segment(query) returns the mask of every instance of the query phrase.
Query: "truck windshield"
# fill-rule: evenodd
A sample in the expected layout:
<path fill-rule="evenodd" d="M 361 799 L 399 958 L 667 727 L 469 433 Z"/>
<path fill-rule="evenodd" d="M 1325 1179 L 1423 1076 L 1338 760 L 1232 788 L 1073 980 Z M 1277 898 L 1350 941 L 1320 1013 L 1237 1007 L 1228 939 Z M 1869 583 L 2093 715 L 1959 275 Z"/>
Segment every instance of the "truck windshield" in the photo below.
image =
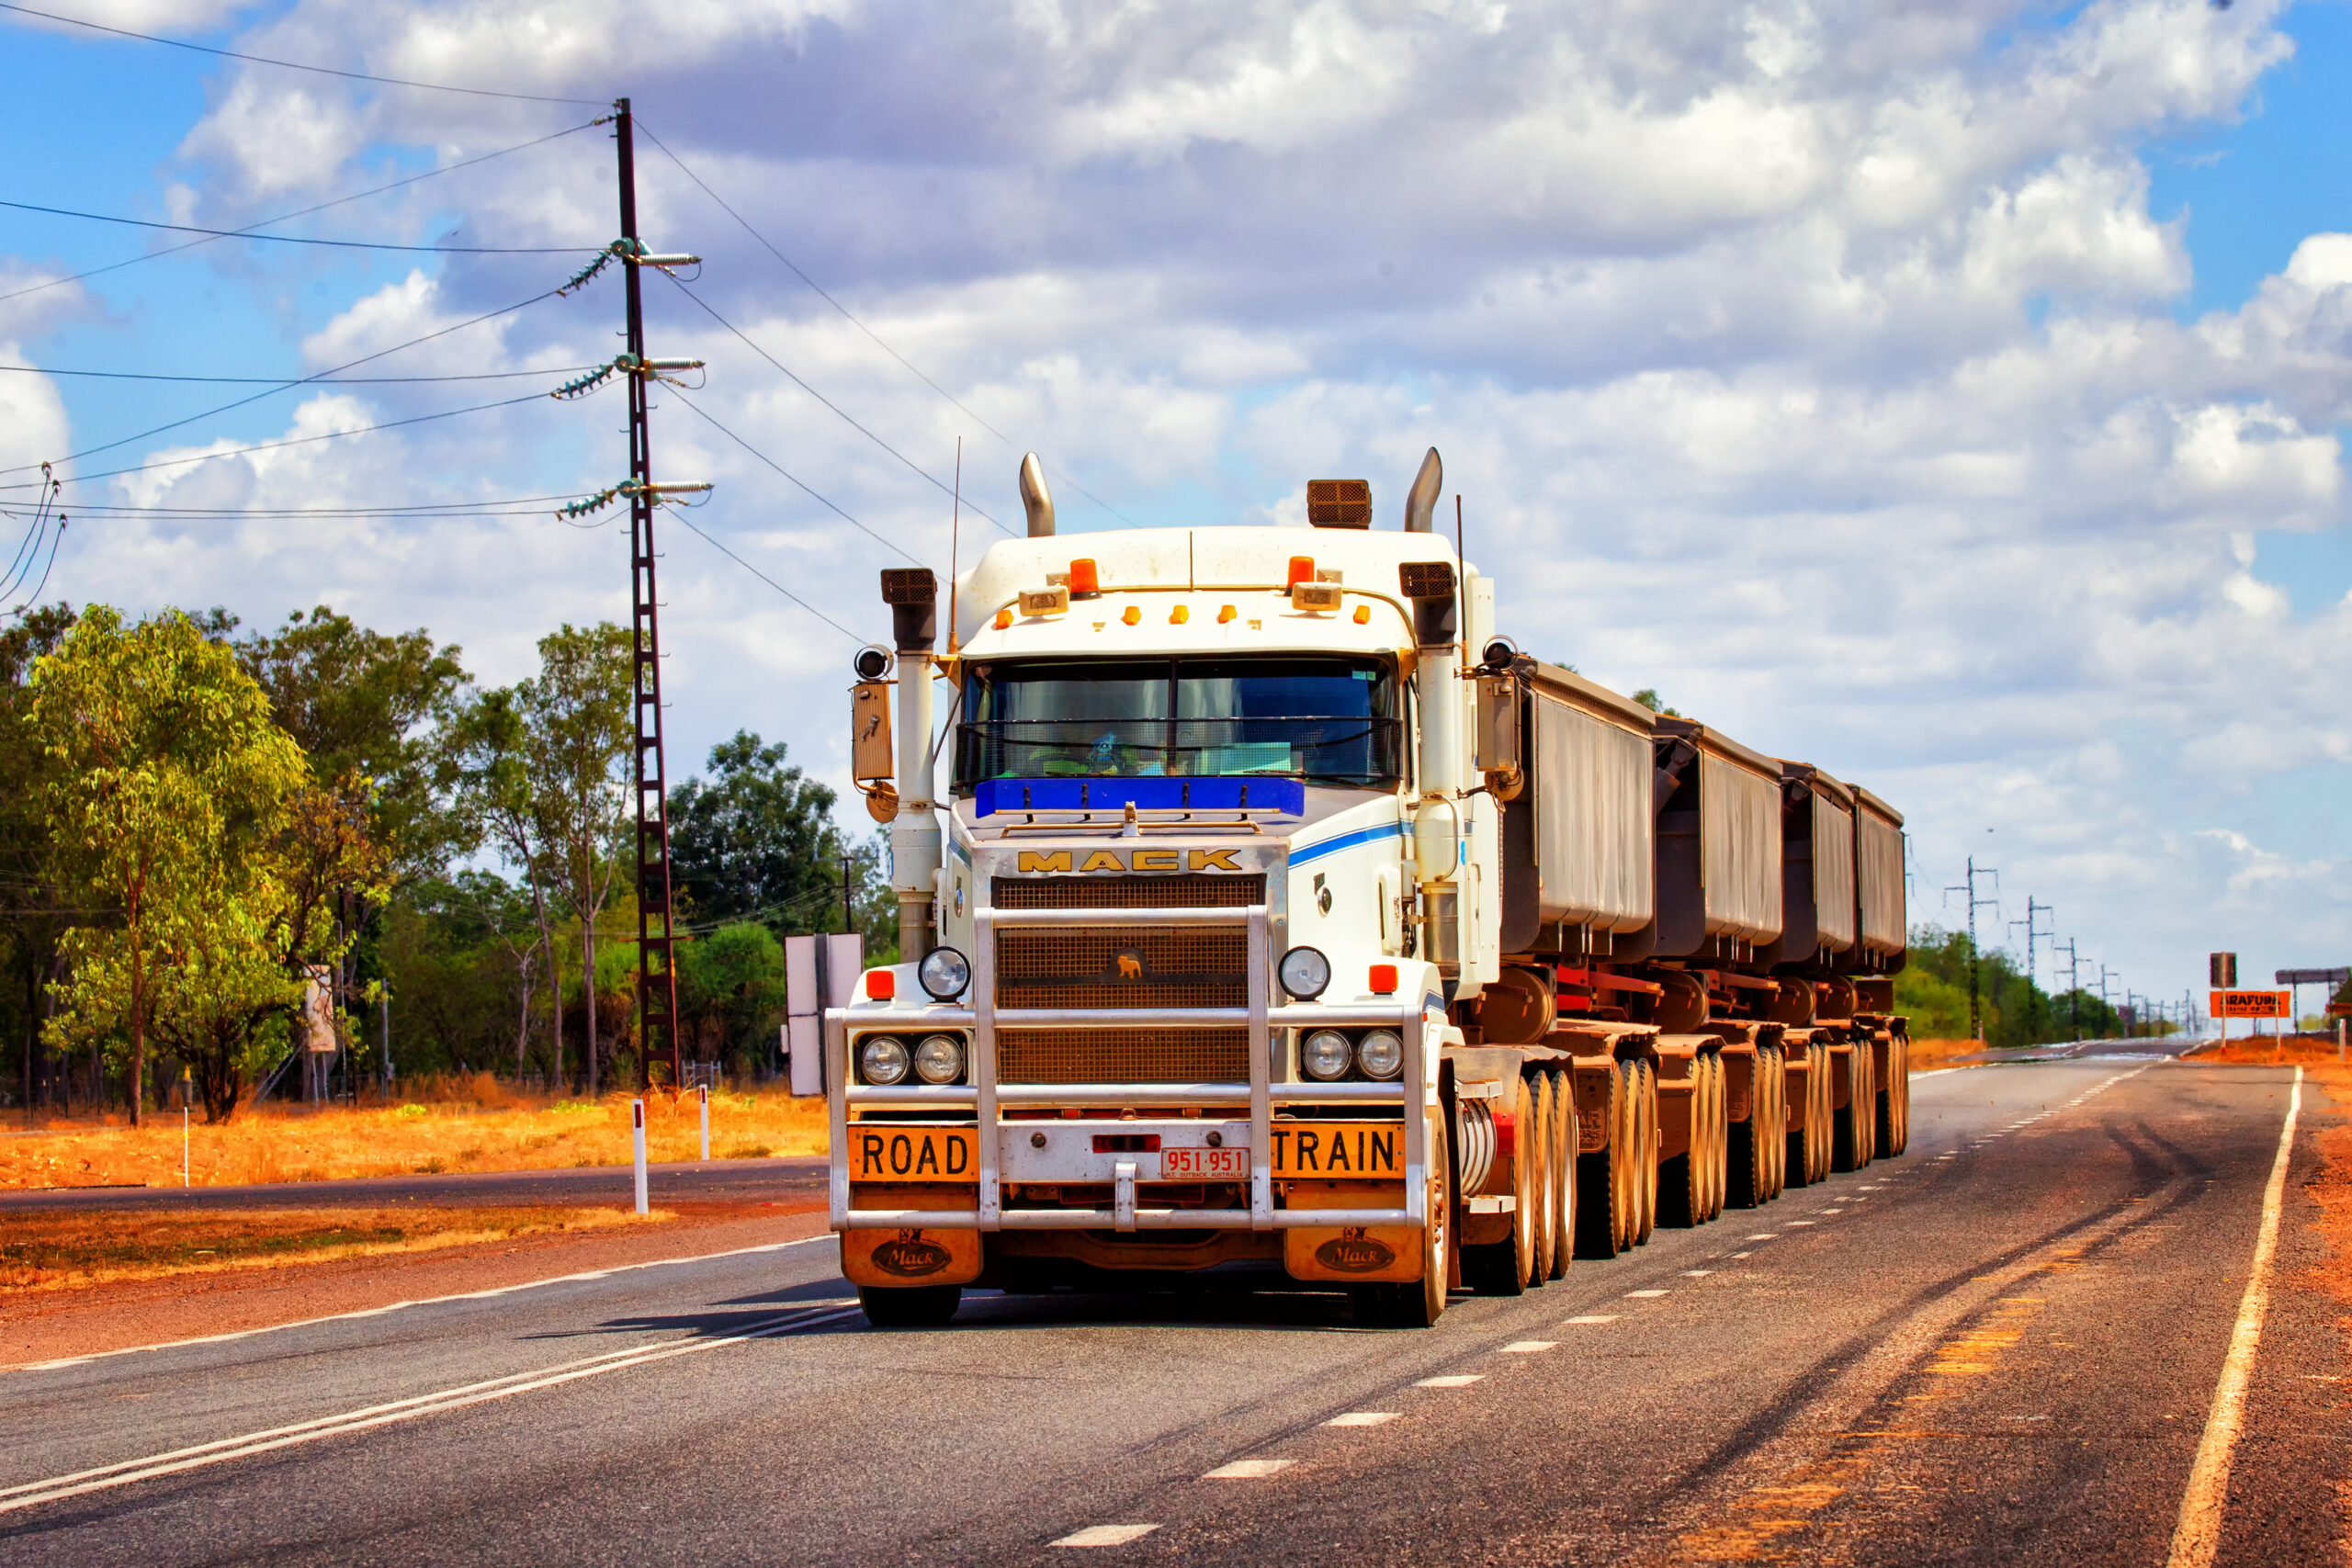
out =
<path fill-rule="evenodd" d="M 1393 671 L 1380 660 L 1294 656 L 1239 659 L 1006 662 L 967 669 L 954 780 L 959 793 L 989 779 L 1096 776 L 1279 775 L 1342 785 L 1389 786 L 1399 777 L 1400 728 Z"/>

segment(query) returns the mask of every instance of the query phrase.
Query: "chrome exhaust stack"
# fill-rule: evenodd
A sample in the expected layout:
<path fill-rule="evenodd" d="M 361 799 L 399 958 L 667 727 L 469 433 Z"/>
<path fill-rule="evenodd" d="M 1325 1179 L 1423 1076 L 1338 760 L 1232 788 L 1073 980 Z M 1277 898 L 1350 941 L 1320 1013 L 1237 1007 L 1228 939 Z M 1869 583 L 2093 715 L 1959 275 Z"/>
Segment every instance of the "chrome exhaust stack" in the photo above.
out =
<path fill-rule="evenodd" d="M 1019 489 L 1026 513 L 1028 536 L 1035 538 L 1053 536 L 1056 531 L 1056 515 L 1054 503 L 1046 485 L 1041 464 L 1035 453 L 1030 452 L 1023 458 L 1019 471 Z"/>

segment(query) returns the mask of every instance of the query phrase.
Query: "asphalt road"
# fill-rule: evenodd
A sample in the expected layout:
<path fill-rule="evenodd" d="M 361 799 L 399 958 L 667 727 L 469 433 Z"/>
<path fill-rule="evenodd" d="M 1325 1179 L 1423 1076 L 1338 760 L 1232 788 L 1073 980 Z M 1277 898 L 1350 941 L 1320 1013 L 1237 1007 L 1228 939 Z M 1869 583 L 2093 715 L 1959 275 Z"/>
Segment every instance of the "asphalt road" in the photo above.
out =
<path fill-rule="evenodd" d="M 971 1297 L 947 1330 L 877 1333 L 855 1313 L 828 1239 L 188 1345 L 0 1373 L 0 1562 L 1067 1562 L 1056 1542 L 1089 1530 L 1112 1562 L 2163 1562 L 2240 1303 L 2293 1072 L 2095 1057 L 1950 1072 L 1917 1081 L 1910 1154 L 1651 1245 L 1516 1300 L 1461 1297 L 1432 1331 L 1360 1331 L 1339 1296 L 1232 1286 L 1208 1296 Z M 2337 1486 L 2348 1471 L 2334 1307 L 2281 1287 L 2256 1359 L 2219 1555 L 2225 1563 L 2339 1562 Z M 2315 1256 L 2303 1190 L 2319 1111 L 2307 1092 L 2277 1266 L 2282 1281 Z"/>

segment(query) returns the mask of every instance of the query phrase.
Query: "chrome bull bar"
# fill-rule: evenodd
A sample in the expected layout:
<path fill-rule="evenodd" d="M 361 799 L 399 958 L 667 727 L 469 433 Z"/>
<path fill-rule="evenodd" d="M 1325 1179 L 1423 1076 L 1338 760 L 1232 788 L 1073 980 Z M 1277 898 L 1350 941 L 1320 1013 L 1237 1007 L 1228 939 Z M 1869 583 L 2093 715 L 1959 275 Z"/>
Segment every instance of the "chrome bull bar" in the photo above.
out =
<path fill-rule="evenodd" d="M 1406 1002 L 1272 1005 L 1269 908 L 1261 904 L 1244 908 L 977 909 L 971 1005 L 957 1009 L 928 1008 L 896 1023 L 884 1014 L 860 1015 L 881 1028 L 968 1028 L 972 1041 L 965 1086 L 853 1084 L 847 1047 L 848 1011 L 834 1009 L 824 1014 L 830 1135 L 830 1222 L 832 1228 L 1162 1230 L 1421 1225 L 1425 1223 L 1429 1157 L 1426 1112 L 1434 1087 L 1423 1011 Z M 1035 1130 L 1035 1122 L 1002 1122 L 1001 1108 L 1177 1108 L 1247 1099 L 1250 1164 L 1249 1209 L 1143 1208 L 1132 1204 L 1133 1168 L 1118 1175 L 1119 1201 L 1114 1209 L 1005 1209 L 1001 1201 L 1005 1137 Z M 1006 928 L 1162 927 L 1246 926 L 1249 935 L 1249 1006 L 1238 1009 L 999 1009 L 995 1006 L 996 932 Z M 1001 1028 L 1182 1029 L 1247 1026 L 1250 1077 L 1247 1083 L 1000 1085 L 997 1080 L 997 1032 Z M 1277 1105 L 1399 1106 L 1405 1155 L 1404 1207 L 1397 1209 L 1276 1210 L 1272 1191 L 1272 1109 Z M 975 1209 L 853 1209 L 850 1204 L 848 1111 L 850 1106 L 975 1112 L 978 1199 Z M 1399 1077 L 1387 1082 L 1272 1082 L 1273 1030 L 1327 1027 L 1396 1027 L 1405 1044 Z"/>

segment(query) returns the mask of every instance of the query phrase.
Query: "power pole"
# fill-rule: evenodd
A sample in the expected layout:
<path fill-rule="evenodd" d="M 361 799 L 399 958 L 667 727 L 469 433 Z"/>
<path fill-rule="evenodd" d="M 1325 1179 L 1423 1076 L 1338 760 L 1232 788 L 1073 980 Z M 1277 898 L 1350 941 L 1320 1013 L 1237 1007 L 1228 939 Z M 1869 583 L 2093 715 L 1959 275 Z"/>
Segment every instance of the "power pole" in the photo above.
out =
<path fill-rule="evenodd" d="M 2109 969 L 2102 961 L 2100 964 L 2100 998 L 2103 1005 L 2112 1014 L 2114 1010 L 2112 1001 L 2109 996 Z"/>
<path fill-rule="evenodd" d="M 2079 1038 L 2079 997 L 2078 963 L 2075 939 L 2068 939 L 2064 944 L 2069 957 L 2069 1037 L 2070 1043 Z M 2055 975 L 2054 960 L 2058 943 L 2053 936 L 2051 941 L 2053 962 L 2053 983 Z"/>
<path fill-rule="evenodd" d="M 1973 855 L 1966 861 L 1966 886 L 1947 887 L 1945 891 L 1963 891 L 1967 894 L 1968 907 L 1970 1038 L 1981 1043 L 1984 1038 L 1981 1014 L 1979 951 L 1976 931 L 1976 910 L 1983 906 L 1998 906 L 1998 873 L 1996 869 L 1975 867 Z M 1980 898 L 1976 893 L 1976 879 L 1980 874 L 1993 877 L 1996 892 L 1993 897 Z"/>
<path fill-rule="evenodd" d="M 697 257 L 650 254 L 639 239 L 630 99 L 615 101 L 621 240 L 616 250 L 624 265 L 630 455 L 629 478 L 625 487 L 631 520 L 634 761 L 637 825 L 639 1077 L 641 1087 L 651 1087 L 654 1056 L 666 1055 L 673 1091 L 682 1079 L 673 959 L 673 906 L 666 814 L 666 773 L 662 728 L 654 514 L 662 494 L 709 489 L 708 485 L 657 485 L 651 476 L 648 405 L 650 381 L 663 369 L 688 367 L 686 362 L 649 360 L 645 348 L 641 291 L 642 267 L 690 265 Z"/>
<path fill-rule="evenodd" d="M 2054 933 L 2048 931 L 2037 931 L 2037 913 L 2052 912 L 2052 907 L 2041 905 L 2030 895 L 2028 918 L 2024 922 L 2011 921 L 2007 924 L 2012 930 L 2018 924 L 2026 925 L 2028 937 L 2027 969 L 2030 1005 L 2033 1010 L 2034 1032 L 2038 1035 L 2039 1026 L 2038 976 L 2036 945 L 2039 940 L 2050 940 L 2054 943 Z"/>

